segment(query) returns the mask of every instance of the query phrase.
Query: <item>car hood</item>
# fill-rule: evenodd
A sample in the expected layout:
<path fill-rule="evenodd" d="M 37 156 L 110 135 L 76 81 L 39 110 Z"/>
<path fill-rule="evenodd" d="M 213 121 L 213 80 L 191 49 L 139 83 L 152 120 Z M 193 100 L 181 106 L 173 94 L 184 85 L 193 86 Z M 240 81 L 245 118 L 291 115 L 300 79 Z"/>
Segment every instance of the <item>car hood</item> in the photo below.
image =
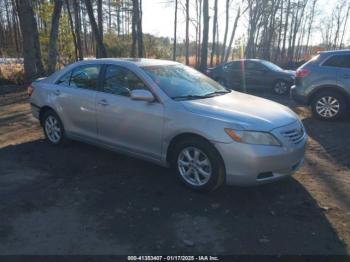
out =
<path fill-rule="evenodd" d="M 224 95 L 203 99 L 182 101 L 182 103 L 186 109 L 193 113 L 231 123 L 234 126 L 240 126 L 242 129 L 260 131 L 269 131 L 275 128 L 290 124 L 298 119 L 295 113 L 287 107 L 272 101 L 254 96 L 234 91 L 231 92 L 231 93 Z"/>

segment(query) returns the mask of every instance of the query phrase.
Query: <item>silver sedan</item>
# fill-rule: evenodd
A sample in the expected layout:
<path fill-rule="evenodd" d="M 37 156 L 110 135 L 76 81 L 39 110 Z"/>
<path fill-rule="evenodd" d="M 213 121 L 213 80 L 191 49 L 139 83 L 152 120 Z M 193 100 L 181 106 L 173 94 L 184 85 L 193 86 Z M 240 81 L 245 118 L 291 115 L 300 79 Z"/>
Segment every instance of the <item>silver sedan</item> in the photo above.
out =
<path fill-rule="evenodd" d="M 304 127 L 298 118 L 289 108 L 268 100 L 226 89 L 222 86 L 199 72 L 176 62 L 146 59 L 100 59 L 74 63 L 46 78 L 35 81 L 28 88 L 33 116 L 39 119 L 46 137 L 51 144 L 58 145 L 69 139 L 82 141 L 136 157 L 151 161 L 160 165 L 173 167 L 181 180 L 190 187 L 197 190 L 214 190 L 223 183 L 235 185 L 255 185 L 278 180 L 289 176 L 297 170 L 303 162 L 307 136 Z"/>

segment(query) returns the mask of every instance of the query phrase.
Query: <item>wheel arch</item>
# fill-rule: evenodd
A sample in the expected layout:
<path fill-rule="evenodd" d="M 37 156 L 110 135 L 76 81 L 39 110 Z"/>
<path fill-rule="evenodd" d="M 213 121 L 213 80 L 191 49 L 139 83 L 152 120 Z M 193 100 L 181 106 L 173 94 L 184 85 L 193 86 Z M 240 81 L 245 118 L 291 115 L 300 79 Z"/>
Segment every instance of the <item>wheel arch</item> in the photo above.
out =
<path fill-rule="evenodd" d="M 340 87 L 335 85 L 323 85 L 325 86 L 320 86 L 314 89 L 310 94 L 307 102 L 310 106 L 313 100 L 319 93 L 328 91 L 330 92 L 334 92 L 344 97 L 348 105 L 349 103 L 350 105 L 350 95 Z"/>
<path fill-rule="evenodd" d="M 187 139 L 196 138 L 204 141 L 210 144 L 216 151 L 223 164 L 224 164 L 224 161 L 220 153 L 212 142 L 203 136 L 195 133 L 190 132 L 186 132 L 178 134 L 171 139 L 166 150 L 166 160 L 169 164 L 171 161 L 172 154 L 175 148 L 176 144 L 180 141 Z"/>
<path fill-rule="evenodd" d="M 47 105 L 46 105 L 42 107 L 41 106 L 39 113 L 39 119 L 41 126 L 42 124 L 42 120 L 44 119 L 42 119 L 45 113 L 49 111 L 52 111 L 57 114 L 57 112 L 51 107 Z"/>

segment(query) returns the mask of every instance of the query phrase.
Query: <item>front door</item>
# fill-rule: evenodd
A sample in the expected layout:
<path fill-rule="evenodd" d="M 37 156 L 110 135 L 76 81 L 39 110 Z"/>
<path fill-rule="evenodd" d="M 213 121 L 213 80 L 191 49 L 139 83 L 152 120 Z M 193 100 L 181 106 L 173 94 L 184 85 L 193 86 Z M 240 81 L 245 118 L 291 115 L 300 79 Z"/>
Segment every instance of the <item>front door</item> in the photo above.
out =
<path fill-rule="evenodd" d="M 98 131 L 99 139 L 109 145 L 138 154 L 146 155 L 157 160 L 161 159 L 161 144 L 163 132 L 163 104 L 156 102 L 135 101 L 130 98 L 130 91 L 137 89 L 148 89 L 145 83 L 134 73 L 124 67 L 113 65 L 107 65 L 105 71 L 101 89 L 97 96 L 97 113 Z"/>

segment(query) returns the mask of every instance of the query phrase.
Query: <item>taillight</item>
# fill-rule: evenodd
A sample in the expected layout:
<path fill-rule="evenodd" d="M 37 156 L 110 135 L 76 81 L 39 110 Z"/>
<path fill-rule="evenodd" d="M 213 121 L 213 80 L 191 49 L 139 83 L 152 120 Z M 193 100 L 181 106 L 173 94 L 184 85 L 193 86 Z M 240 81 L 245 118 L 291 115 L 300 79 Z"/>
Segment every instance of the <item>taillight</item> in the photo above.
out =
<path fill-rule="evenodd" d="M 299 69 L 298 71 L 297 69 L 296 76 L 298 78 L 302 78 L 307 77 L 310 73 L 310 71 L 306 69 Z"/>
<path fill-rule="evenodd" d="M 34 87 L 31 85 L 30 84 L 27 88 L 27 92 L 29 97 L 33 94 L 34 90 Z"/>

